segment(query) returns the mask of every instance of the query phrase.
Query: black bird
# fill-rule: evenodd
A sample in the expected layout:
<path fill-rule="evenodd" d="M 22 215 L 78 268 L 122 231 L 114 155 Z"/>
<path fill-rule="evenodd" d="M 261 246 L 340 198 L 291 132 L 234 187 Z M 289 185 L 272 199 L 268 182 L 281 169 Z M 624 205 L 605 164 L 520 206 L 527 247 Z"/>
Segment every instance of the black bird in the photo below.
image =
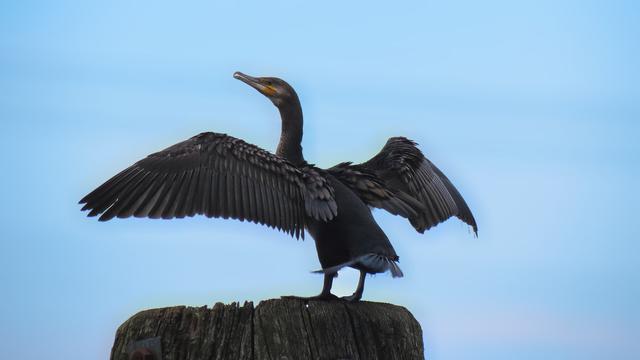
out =
<path fill-rule="evenodd" d="M 380 208 L 408 219 L 415 229 L 421 233 L 452 216 L 457 217 L 472 227 L 477 235 L 477 226 L 472 213 L 460 194 L 445 175 L 423 155 L 414 142 L 403 137 L 391 137 L 378 154 L 368 161 L 360 164 L 345 162 L 328 169 L 320 169 L 306 162 L 302 154 L 303 118 L 300 102 L 294 89 L 282 79 L 271 77 L 252 77 L 236 71 L 234 77 L 253 87 L 272 101 L 279 110 L 282 123 L 281 135 L 275 155 L 254 145 L 221 133 L 205 132 L 142 159 L 110 179 L 82 199 L 83 210 L 90 210 L 88 216 L 100 215 L 100 221 L 133 216 L 170 219 L 200 214 L 209 217 L 219 217 L 251 221 L 284 231 L 297 238 L 304 237 L 305 228 L 314 239 L 324 278 L 323 290 L 313 299 L 332 299 L 331 290 L 333 279 L 342 267 L 351 267 L 361 271 L 356 291 L 346 300 L 357 301 L 361 299 L 366 275 L 390 271 L 393 277 L 404 276 L 397 264 L 399 259 L 389 240 L 373 218 L 370 207 Z"/>

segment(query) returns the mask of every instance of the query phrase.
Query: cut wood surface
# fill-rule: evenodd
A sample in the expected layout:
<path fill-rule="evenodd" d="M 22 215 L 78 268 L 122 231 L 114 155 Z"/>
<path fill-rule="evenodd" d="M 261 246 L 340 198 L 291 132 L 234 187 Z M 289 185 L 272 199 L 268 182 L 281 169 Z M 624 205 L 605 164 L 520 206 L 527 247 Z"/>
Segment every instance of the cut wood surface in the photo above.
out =
<path fill-rule="evenodd" d="M 246 302 L 241 306 L 237 303 L 226 305 L 217 302 L 212 308 L 179 306 L 147 310 L 138 313 L 122 324 L 117 331 L 111 355 L 111 360 L 212 360 L 229 359 L 260 360 L 264 359 L 275 360 L 319 359 L 326 360 L 363 360 L 424 359 L 421 327 L 409 311 L 403 307 L 390 304 L 369 302 L 350 303 L 342 301 L 304 301 L 296 299 L 273 299 L 260 302 L 255 308 L 252 302 Z M 156 346 L 150 345 L 155 340 Z"/>

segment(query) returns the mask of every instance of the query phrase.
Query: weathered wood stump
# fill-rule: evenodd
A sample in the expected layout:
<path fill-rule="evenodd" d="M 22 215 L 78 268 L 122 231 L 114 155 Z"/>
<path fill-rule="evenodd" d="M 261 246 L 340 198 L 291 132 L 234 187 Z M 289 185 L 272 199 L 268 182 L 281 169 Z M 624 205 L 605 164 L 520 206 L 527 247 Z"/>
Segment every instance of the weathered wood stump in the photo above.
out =
<path fill-rule="evenodd" d="M 339 301 L 311 301 L 307 303 L 294 299 L 273 299 L 260 302 L 256 308 L 250 301 L 241 306 L 237 303 L 226 305 L 218 302 L 213 308 L 180 306 L 142 311 L 123 323 L 117 331 L 111 355 L 112 360 L 142 359 L 147 360 L 207 360 L 211 359 L 250 360 L 268 359 L 274 360 L 320 359 L 325 360 L 424 359 L 421 327 L 409 311 L 402 307 L 389 304 L 368 302 L 350 303 Z"/>

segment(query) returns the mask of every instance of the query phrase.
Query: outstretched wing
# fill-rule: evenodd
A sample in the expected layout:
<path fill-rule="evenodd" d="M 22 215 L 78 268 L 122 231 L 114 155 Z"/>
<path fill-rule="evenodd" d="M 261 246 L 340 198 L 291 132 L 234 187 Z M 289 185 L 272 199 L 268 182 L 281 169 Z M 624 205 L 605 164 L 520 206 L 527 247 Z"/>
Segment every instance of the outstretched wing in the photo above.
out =
<path fill-rule="evenodd" d="M 85 204 L 82 210 L 90 210 L 88 216 L 101 215 L 99 220 L 104 221 L 117 217 L 126 218 L 131 216 L 170 219 L 201 214 L 210 217 L 219 217 L 246 220 L 276 228 L 297 237 L 304 236 L 304 222 L 305 214 L 319 220 L 329 220 L 337 214 L 337 208 L 331 187 L 318 171 L 312 167 L 298 168 L 283 159 L 256 146 L 225 134 L 207 132 L 200 134 L 147 157 L 114 176 L 82 199 L 80 203 Z"/>
<path fill-rule="evenodd" d="M 355 165 L 345 164 L 353 171 L 369 174 L 373 174 L 383 183 L 385 188 L 399 199 L 406 198 L 407 195 L 420 203 L 419 207 L 405 200 L 405 203 L 410 204 L 416 214 L 401 215 L 407 217 L 416 230 L 422 233 L 426 230 L 446 220 L 452 216 L 457 217 L 472 227 L 477 235 L 477 224 L 467 204 L 458 191 L 449 180 L 432 162 L 427 159 L 417 147 L 415 142 L 403 137 L 394 137 L 389 139 L 381 151 L 367 162 Z M 364 201 L 373 206 L 389 210 L 388 206 L 380 206 L 361 195 Z M 360 176 L 356 182 L 356 188 L 363 188 L 361 184 L 367 181 L 365 177 Z"/>
<path fill-rule="evenodd" d="M 385 210 L 395 215 L 399 215 L 407 218 L 416 217 L 424 209 L 420 202 L 402 191 L 388 187 L 386 183 L 372 171 L 358 165 L 354 165 L 350 162 L 344 162 L 327 169 L 327 171 L 346 185 L 360 197 L 367 205 Z"/>

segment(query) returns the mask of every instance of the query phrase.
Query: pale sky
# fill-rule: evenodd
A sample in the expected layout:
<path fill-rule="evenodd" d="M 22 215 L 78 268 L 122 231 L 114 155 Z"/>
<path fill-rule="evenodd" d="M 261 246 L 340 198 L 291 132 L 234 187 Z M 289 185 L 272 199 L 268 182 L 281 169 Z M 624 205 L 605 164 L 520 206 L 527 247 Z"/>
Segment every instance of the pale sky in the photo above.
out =
<path fill-rule="evenodd" d="M 640 351 L 640 244 L 636 216 L 640 212 L 639 125 L 640 12 L 636 2 L 582 1 L 386 2 L 382 4 L 322 1 L 314 5 L 281 1 L 256 2 L 24 1 L 0 4 L 0 149 L 2 154 L 0 260 L 0 352 L 3 358 L 39 359 L 107 358 L 117 326 L 139 310 L 154 307 L 266 299 L 288 294 L 313 295 L 320 291 L 322 278 L 309 272 L 319 267 L 311 238 L 299 243 L 281 233 L 253 224 L 202 218 L 166 221 L 130 219 L 99 223 L 81 213 L 76 201 L 114 174 L 144 156 L 203 131 L 225 132 L 273 151 L 279 137 L 279 117 L 271 102 L 232 77 L 233 72 L 282 77 L 293 85 L 300 96 L 305 116 L 304 157 L 320 166 L 369 159 L 390 136 L 404 135 L 420 143 L 424 153 L 445 172 L 465 197 L 480 225 L 477 239 L 455 218 L 420 236 L 405 220 L 376 210 L 375 215 L 400 256 L 405 278 L 393 279 L 387 274 L 368 278 L 364 299 L 405 305 L 423 325 L 427 359 L 634 359 Z M 342 296 L 353 292 L 358 273 L 349 270 L 339 277 L 334 290 Z"/>

